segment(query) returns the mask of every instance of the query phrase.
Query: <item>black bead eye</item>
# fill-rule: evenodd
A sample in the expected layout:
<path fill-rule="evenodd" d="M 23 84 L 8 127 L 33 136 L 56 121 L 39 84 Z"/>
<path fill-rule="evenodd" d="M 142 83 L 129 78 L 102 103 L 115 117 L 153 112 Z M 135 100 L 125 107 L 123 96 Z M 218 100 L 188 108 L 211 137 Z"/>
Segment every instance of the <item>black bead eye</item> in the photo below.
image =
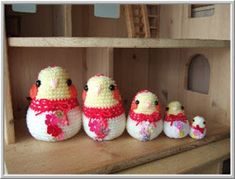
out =
<path fill-rule="evenodd" d="M 169 109 L 169 107 L 166 107 L 165 110 L 168 111 Z"/>
<path fill-rule="evenodd" d="M 204 124 L 206 124 L 205 120 L 203 123 Z"/>
<path fill-rule="evenodd" d="M 69 78 L 66 82 L 68 86 L 71 86 L 72 84 L 72 80 L 70 79 Z"/>
<path fill-rule="evenodd" d="M 181 106 L 181 109 L 184 110 L 184 106 Z"/>
<path fill-rule="evenodd" d="M 36 86 L 39 87 L 41 85 L 41 81 L 39 80 L 36 81 Z"/>
<path fill-rule="evenodd" d="M 192 121 L 195 122 L 194 118 Z"/>
<path fill-rule="evenodd" d="M 85 85 L 84 88 L 85 91 L 88 91 L 88 85 Z"/>
<path fill-rule="evenodd" d="M 115 90 L 115 86 L 113 84 L 109 86 L 109 88 L 111 91 Z"/>
<path fill-rule="evenodd" d="M 158 105 L 158 101 L 157 100 L 153 103 L 156 105 Z"/>
<path fill-rule="evenodd" d="M 137 100 L 136 99 L 135 104 L 139 104 L 139 100 Z"/>

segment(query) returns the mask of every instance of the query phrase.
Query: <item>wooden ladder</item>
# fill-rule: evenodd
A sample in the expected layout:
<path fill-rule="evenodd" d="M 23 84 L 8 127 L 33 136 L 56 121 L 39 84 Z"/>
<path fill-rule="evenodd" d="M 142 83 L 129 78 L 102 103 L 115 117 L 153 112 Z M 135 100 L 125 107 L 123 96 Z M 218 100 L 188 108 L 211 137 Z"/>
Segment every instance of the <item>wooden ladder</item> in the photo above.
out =
<path fill-rule="evenodd" d="M 126 22 L 128 33 L 128 37 L 138 37 L 142 38 L 157 37 L 159 27 L 156 25 L 158 25 L 159 11 L 157 11 L 157 9 L 156 5 L 125 5 Z"/>

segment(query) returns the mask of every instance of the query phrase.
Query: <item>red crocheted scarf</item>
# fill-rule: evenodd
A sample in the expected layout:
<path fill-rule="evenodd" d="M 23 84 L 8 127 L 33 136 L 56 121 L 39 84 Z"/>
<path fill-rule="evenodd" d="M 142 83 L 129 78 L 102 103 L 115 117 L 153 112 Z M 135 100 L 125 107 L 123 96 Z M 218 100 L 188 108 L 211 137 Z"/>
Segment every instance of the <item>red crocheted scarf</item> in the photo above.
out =
<path fill-rule="evenodd" d="M 170 114 L 171 115 L 167 114 L 166 116 L 164 120 L 164 121 L 169 122 L 170 122 L 170 125 L 174 124 L 172 123 L 176 121 L 181 121 L 185 123 L 187 123 L 187 118 L 185 114 L 184 113 L 180 113 L 176 115 Z"/>
<path fill-rule="evenodd" d="M 143 121 L 147 121 L 151 123 L 152 123 L 156 124 L 153 122 L 156 122 L 162 119 L 161 113 L 157 112 L 152 112 L 154 113 L 147 115 L 149 114 L 137 113 L 136 113 L 132 110 L 130 110 L 129 116 L 130 116 L 132 120 L 137 121 L 137 122 L 136 126 L 137 125 Z"/>
<path fill-rule="evenodd" d="M 62 110 L 66 115 L 68 111 L 79 105 L 77 98 L 71 98 L 69 99 L 56 100 L 40 99 L 34 99 L 31 101 L 30 108 L 39 113 L 35 114 L 38 115 L 44 112 L 51 111 Z"/>
<path fill-rule="evenodd" d="M 205 128 L 202 128 L 198 125 L 196 125 L 196 127 L 192 125 L 191 126 L 192 128 L 196 130 L 200 131 L 201 135 L 202 133 L 203 135 Z"/>
<path fill-rule="evenodd" d="M 118 104 L 112 107 L 108 108 L 100 108 L 86 107 L 84 104 L 83 108 L 83 112 L 88 118 L 105 119 L 111 119 L 116 117 L 119 116 L 124 113 L 124 109 L 121 102 L 118 103 Z"/>

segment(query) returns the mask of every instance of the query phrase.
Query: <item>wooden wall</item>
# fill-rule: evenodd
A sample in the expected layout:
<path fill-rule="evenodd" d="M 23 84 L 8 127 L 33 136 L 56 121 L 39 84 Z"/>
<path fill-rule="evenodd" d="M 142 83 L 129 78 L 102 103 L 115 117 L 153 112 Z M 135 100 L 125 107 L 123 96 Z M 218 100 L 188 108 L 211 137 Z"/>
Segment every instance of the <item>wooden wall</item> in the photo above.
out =
<path fill-rule="evenodd" d="M 173 100 L 180 100 L 185 107 L 187 115 L 191 118 L 196 115 L 200 115 L 204 116 L 208 119 L 226 123 L 229 124 L 230 118 L 230 67 L 229 48 L 225 48 L 221 49 L 114 49 L 114 77 L 118 84 L 123 97 L 126 110 L 130 108 L 130 103 L 135 93 L 142 89 L 148 89 L 157 94 L 164 111 L 166 104 Z M 210 75 L 209 94 L 203 94 L 187 90 L 187 75 L 188 65 L 192 56 L 196 54 L 202 54 L 207 57 L 211 68 Z"/>
<path fill-rule="evenodd" d="M 148 87 L 148 73 L 149 67 L 148 63 L 149 57 L 149 50 L 147 49 L 114 49 L 114 79 L 115 79 L 121 93 L 126 111 L 127 113 L 130 106 L 130 104 L 133 98 L 137 92 L 143 89 L 147 89 Z"/>
<path fill-rule="evenodd" d="M 175 5 L 160 5 L 160 38 L 168 38 L 191 39 L 211 39 L 230 40 L 230 9 L 229 5 L 219 4 L 214 5 L 215 8 L 214 15 L 206 17 L 191 18 L 189 14 L 190 10 L 190 4 L 179 4 Z M 72 22 L 71 29 L 72 27 L 72 36 L 77 37 L 77 36 L 82 37 L 128 37 L 124 9 L 123 5 L 121 5 L 120 12 L 120 18 L 118 19 L 102 18 L 94 16 L 94 5 L 72 5 L 72 12 L 69 22 Z M 21 29 L 20 36 L 58 36 L 58 28 L 63 28 L 57 25 L 61 22 L 57 22 L 56 13 L 58 9 L 55 5 L 37 5 L 37 13 L 33 14 L 21 13 L 15 13 L 11 11 L 10 6 L 7 6 L 6 11 L 8 15 L 19 15 L 21 24 Z"/>
<path fill-rule="evenodd" d="M 206 17 L 190 18 L 190 4 L 186 4 L 182 5 L 178 4 L 179 5 L 160 5 L 160 36 L 162 38 L 168 38 L 191 39 L 209 39 L 230 40 L 230 6 L 223 4 L 214 4 L 215 9 L 214 11 L 214 15 Z"/>
<path fill-rule="evenodd" d="M 37 13 L 23 13 L 13 12 L 11 9 L 11 5 L 10 7 L 9 5 L 5 7 L 6 15 L 7 16 L 11 16 L 15 17 L 15 16 L 19 17 L 20 25 L 20 34 L 18 34 L 22 37 L 42 37 L 53 36 L 53 6 L 51 5 L 37 5 Z M 13 28 L 11 25 L 10 28 Z"/>

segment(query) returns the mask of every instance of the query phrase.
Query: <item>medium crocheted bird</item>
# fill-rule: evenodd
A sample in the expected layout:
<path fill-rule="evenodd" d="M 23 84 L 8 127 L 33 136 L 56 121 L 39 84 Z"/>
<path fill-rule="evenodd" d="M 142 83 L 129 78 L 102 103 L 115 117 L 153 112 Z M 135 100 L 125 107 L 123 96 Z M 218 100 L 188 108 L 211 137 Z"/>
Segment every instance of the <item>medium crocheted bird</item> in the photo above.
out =
<path fill-rule="evenodd" d="M 28 109 L 26 118 L 29 131 L 33 137 L 39 140 L 48 141 L 59 141 L 67 139 L 73 136 L 78 133 L 81 127 L 81 110 L 80 110 L 77 98 L 77 92 L 75 87 L 72 83 L 72 81 L 69 77 L 69 75 L 66 70 L 58 66 L 50 66 L 42 70 L 41 70 L 38 76 L 38 79 L 35 84 L 33 84 L 30 90 L 30 97 L 32 100 Z"/>
<path fill-rule="evenodd" d="M 205 137 L 207 129 L 206 128 L 206 122 L 204 118 L 200 116 L 195 116 L 197 117 L 194 117 L 191 125 L 190 126 L 190 132 L 189 134 L 192 138 L 197 139 L 201 139 Z"/>
<path fill-rule="evenodd" d="M 164 132 L 168 137 L 173 138 L 182 138 L 188 135 L 189 131 L 189 123 L 186 116 L 184 112 L 184 108 L 180 102 L 176 101 L 171 101 L 166 108 L 166 113 L 164 121 Z"/>
<path fill-rule="evenodd" d="M 126 127 L 129 134 L 133 137 L 141 141 L 146 141 L 155 139 L 162 131 L 163 129 L 163 123 L 160 111 L 160 106 L 159 101 L 156 95 L 153 93 L 147 90 L 143 90 L 143 91 L 138 92 L 134 98 L 131 104 L 131 107 L 127 121 L 127 125 Z"/>
<path fill-rule="evenodd" d="M 95 140 L 100 141 L 107 140 L 111 140 L 118 137 L 124 132 L 125 128 L 126 119 L 124 111 L 122 104 L 121 97 L 117 85 L 114 80 L 106 76 L 98 74 L 90 78 L 84 88 L 83 93 L 83 125 L 84 129 L 88 136 Z"/>

